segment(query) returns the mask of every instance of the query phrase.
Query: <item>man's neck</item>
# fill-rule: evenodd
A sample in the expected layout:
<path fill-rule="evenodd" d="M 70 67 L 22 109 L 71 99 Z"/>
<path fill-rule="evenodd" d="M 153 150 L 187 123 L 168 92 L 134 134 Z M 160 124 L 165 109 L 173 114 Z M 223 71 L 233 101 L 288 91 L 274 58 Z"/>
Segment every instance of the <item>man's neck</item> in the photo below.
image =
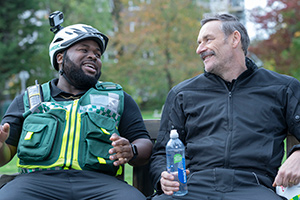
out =
<path fill-rule="evenodd" d="M 57 87 L 63 91 L 67 93 L 69 93 L 75 95 L 76 95 L 85 91 L 85 90 L 78 89 L 72 85 L 67 82 L 61 75 L 58 80 Z"/>
<path fill-rule="evenodd" d="M 234 59 L 235 62 L 228 65 L 228 67 L 224 69 L 229 69 L 220 75 L 220 77 L 224 80 L 230 82 L 231 82 L 239 77 L 243 72 L 247 70 L 247 67 L 245 62 L 245 58 L 240 58 L 242 59 Z"/>

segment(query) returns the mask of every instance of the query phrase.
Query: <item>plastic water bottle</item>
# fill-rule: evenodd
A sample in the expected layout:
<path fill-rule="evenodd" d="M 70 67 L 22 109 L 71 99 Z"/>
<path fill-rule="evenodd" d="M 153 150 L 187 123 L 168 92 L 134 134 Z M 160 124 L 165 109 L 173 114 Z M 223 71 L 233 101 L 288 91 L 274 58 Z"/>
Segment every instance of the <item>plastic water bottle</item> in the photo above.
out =
<path fill-rule="evenodd" d="M 174 180 L 178 181 L 180 183 L 179 190 L 180 191 L 174 192 L 174 194 L 172 195 L 178 196 L 182 196 L 187 194 L 188 193 L 187 186 L 187 182 L 185 164 L 185 148 L 178 136 L 177 130 L 171 130 L 170 135 L 170 139 L 167 144 L 166 148 L 167 166 L 167 171 L 172 174 L 175 178 Z"/>

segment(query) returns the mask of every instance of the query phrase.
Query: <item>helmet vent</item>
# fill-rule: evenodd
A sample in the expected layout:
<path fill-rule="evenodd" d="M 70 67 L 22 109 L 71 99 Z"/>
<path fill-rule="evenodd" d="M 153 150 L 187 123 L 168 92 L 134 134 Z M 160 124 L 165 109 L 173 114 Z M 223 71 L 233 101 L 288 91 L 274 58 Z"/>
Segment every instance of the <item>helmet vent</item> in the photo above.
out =
<path fill-rule="evenodd" d="M 65 33 L 69 35 L 72 35 L 74 33 L 66 31 Z"/>
<path fill-rule="evenodd" d="M 63 40 L 63 38 L 59 38 L 57 39 L 52 43 L 55 43 Z"/>

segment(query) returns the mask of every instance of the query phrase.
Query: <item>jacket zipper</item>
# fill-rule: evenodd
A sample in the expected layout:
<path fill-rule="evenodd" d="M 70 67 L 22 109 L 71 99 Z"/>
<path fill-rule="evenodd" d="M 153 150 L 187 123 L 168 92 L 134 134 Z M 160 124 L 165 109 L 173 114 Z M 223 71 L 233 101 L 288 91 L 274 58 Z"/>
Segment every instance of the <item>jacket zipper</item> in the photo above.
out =
<path fill-rule="evenodd" d="M 225 148 L 224 168 L 228 168 L 229 167 L 230 153 L 232 138 L 233 121 L 232 110 L 232 93 L 233 92 L 229 91 L 228 96 L 228 128 L 228 134 L 226 139 Z"/>

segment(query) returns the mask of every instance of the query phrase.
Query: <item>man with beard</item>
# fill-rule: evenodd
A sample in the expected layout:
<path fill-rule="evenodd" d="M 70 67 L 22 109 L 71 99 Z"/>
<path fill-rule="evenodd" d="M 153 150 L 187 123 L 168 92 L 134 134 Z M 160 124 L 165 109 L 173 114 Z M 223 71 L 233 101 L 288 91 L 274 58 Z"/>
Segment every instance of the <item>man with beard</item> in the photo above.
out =
<path fill-rule="evenodd" d="M 15 98 L 4 116 L 0 128 L 0 166 L 4 165 L 12 159 L 16 153 L 19 159 L 18 164 L 21 174 L 0 189 L 0 199 L 6 199 L 95 199 L 146 199 L 139 191 L 122 180 L 115 177 L 121 173 L 123 164 L 141 165 L 146 163 L 151 153 L 152 146 L 139 109 L 137 105 L 129 95 L 123 91 L 120 85 L 108 82 L 99 82 L 102 64 L 101 59 L 108 42 L 108 37 L 89 25 L 77 24 L 62 29 L 55 36 L 49 48 L 49 52 L 52 66 L 59 72 L 59 77 L 44 84 L 40 87 L 36 86 L 31 87 L 24 93 Z M 40 89 L 40 95 L 32 94 L 33 89 L 37 94 Z M 35 96 L 41 101 L 36 101 Z"/>
<path fill-rule="evenodd" d="M 158 194 L 154 199 L 173 199 L 173 193 L 179 190 L 179 182 L 174 180 L 174 176 L 166 171 L 166 160 L 165 147 L 170 137 L 170 129 L 177 129 L 180 139 L 185 143 L 188 193 L 184 196 L 179 196 L 175 199 L 192 200 L 196 199 L 207 200 L 255 200 L 259 199 L 274 200 L 283 199 L 274 192 L 274 186 L 288 186 L 297 185 L 300 180 L 300 145 L 296 145 L 283 165 L 281 164 L 284 153 L 284 140 L 289 132 L 300 140 L 300 82 L 295 78 L 257 67 L 253 61 L 246 57 L 250 42 L 247 31 L 237 18 L 228 14 L 224 14 L 206 18 L 201 21 L 202 26 L 197 39 L 198 44 L 196 52 L 203 60 L 205 69 L 204 73 L 184 81 L 170 90 L 162 114 L 160 129 L 151 159 L 150 172 L 156 190 Z"/>

